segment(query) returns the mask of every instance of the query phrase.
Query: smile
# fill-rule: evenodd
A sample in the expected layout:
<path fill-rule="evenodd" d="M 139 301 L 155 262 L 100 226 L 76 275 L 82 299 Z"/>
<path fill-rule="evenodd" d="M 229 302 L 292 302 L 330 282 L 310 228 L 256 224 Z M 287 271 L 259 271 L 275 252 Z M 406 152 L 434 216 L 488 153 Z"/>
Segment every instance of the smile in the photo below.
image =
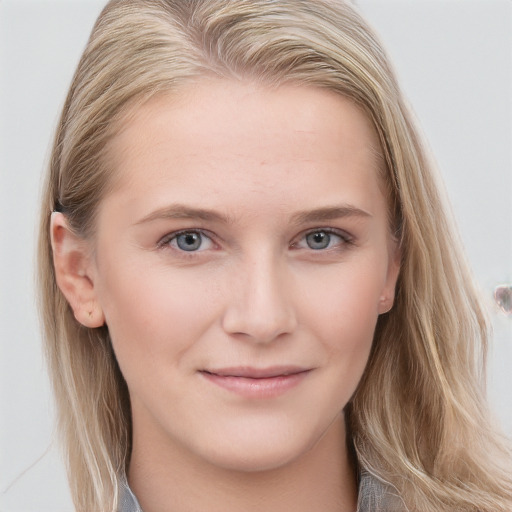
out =
<path fill-rule="evenodd" d="M 300 368 L 288 366 L 289 367 L 274 367 L 261 369 L 246 367 L 218 369 L 214 370 L 204 370 L 200 372 L 208 381 L 224 389 L 248 398 L 261 398 L 259 399 L 272 398 L 281 395 L 295 387 L 311 372 L 311 369 Z"/>

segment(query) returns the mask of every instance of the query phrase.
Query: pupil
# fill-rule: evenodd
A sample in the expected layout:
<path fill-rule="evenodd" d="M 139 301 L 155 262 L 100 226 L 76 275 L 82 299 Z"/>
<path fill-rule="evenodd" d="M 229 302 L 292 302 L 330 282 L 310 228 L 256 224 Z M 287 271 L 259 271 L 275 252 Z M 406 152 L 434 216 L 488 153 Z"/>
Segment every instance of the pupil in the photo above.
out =
<path fill-rule="evenodd" d="M 309 247 L 313 249 L 323 249 L 329 246 L 330 238 L 329 234 L 321 231 L 312 233 L 307 236 L 307 242 Z"/>
<path fill-rule="evenodd" d="M 201 236 L 197 233 L 185 233 L 178 236 L 177 240 L 177 244 L 180 249 L 187 251 L 191 251 L 196 250 L 200 247 L 201 243 Z"/>

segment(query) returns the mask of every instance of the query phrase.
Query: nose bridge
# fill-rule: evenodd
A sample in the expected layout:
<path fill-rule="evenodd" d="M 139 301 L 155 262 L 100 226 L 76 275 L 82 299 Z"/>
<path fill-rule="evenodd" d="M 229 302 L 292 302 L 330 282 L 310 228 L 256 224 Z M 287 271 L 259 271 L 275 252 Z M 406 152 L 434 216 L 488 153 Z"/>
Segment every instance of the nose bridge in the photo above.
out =
<path fill-rule="evenodd" d="M 240 263 L 236 277 L 233 281 L 229 295 L 229 299 L 223 321 L 225 331 L 231 334 L 245 335 L 254 341 L 262 343 L 270 342 L 282 334 L 290 333 L 295 329 L 296 320 L 289 280 L 283 260 L 270 249 L 266 248 L 243 258 Z"/>

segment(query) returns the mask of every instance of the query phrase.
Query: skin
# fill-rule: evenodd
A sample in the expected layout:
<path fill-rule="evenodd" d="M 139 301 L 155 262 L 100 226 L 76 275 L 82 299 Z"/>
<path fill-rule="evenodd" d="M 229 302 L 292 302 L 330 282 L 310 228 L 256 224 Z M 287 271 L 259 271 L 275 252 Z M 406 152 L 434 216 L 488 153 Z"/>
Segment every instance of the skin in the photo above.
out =
<path fill-rule="evenodd" d="M 133 419 L 133 449 L 128 479 L 145 512 L 198 510 L 354 511 L 356 507 L 356 482 L 346 447 L 343 409 L 355 390 L 366 365 L 378 316 L 391 309 L 399 267 L 399 254 L 390 232 L 381 175 L 378 139 L 368 118 L 350 100 L 321 89 L 288 85 L 270 89 L 250 83 L 206 80 L 180 94 L 157 96 L 132 113 L 109 149 L 117 173 L 115 190 L 101 201 L 94 241 L 78 240 L 69 230 L 63 214 L 53 214 L 52 237 L 58 282 L 80 322 L 91 328 L 107 323 L 118 362 L 129 387 Z M 266 379 L 254 378 L 258 371 L 266 372 Z"/>

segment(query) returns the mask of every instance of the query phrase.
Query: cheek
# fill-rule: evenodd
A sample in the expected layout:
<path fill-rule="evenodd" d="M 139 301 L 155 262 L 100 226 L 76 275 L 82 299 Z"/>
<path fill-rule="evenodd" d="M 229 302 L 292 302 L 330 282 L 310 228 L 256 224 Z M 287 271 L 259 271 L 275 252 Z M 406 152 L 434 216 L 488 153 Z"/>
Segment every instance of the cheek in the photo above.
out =
<path fill-rule="evenodd" d="M 113 345 L 120 364 L 143 366 L 138 364 L 142 359 L 146 368 L 164 359 L 166 363 L 174 366 L 179 363 L 178 355 L 194 344 L 215 320 L 216 314 L 212 287 L 199 286 L 197 281 L 182 274 L 159 268 L 149 268 L 138 265 L 125 263 L 108 273 L 103 285 L 102 304 Z"/>
<path fill-rule="evenodd" d="M 355 388 L 364 370 L 372 345 L 378 314 L 378 307 L 382 284 L 381 272 L 372 271 L 370 266 L 360 267 L 354 266 L 350 268 L 341 269 L 329 276 L 317 281 L 321 286 L 314 287 L 310 284 L 307 291 L 302 295 L 301 312 L 303 324 L 314 331 L 314 336 L 321 342 L 334 371 L 332 379 L 345 379 L 351 382 L 351 387 Z"/>
<path fill-rule="evenodd" d="M 321 336 L 322 345 L 328 359 L 326 377 L 330 387 L 335 392 L 332 398 L 341 411 L 353 396 L 361 379 L 367 364 L 372 346 L 377 318 L 373 308 L 368 309 L 355 308 L 353 303 L 343 308 L 344 304 L 338 304 L 340 308 L 336 310 L 333 302 L 331 308 L 324 314 L 325 326 Z"/>
<path fill-rule="evenodd" d="M 373 262 L 358 261 L 354 264 L 322 269 L 318 272 L 301 281 L 300 302 L 301 313 L 312 323 L 353 333 L 355 337 L 359 331 L 363 335 L 368 332 L 373 333 L 378 314 L 378 307 L 385 281 L 384 274 L 377 261 Z"/>

